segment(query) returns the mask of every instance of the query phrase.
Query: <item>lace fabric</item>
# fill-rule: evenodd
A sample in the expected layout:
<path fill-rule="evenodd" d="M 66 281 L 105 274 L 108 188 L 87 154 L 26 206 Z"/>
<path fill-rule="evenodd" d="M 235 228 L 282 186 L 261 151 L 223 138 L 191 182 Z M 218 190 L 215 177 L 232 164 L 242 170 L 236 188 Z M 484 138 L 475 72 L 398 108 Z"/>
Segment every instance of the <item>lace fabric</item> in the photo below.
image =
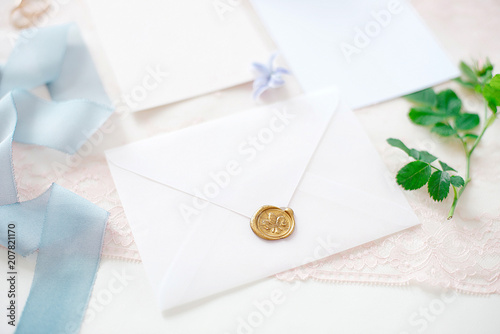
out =
<path fill-rule="evenodd" d="M 277 275 L 279 279 L 287 281 L 313 279 L 338 282 L 378 283 L 396 285 L 403 285 L 416 282 L 474 293 L 500 293 L 500 218 L 484 215 L 466 223 L 459 216 L 448 222 L 443 222 L 443 216 L 435 213 L 423 207 L 414 208 L 424 224 L 394 235 L 355 248 Z"/>
<path fill-rule="evenodd" d="M 471 176 L 473 180 L 463 197 L 453 220 L 446 220 L 451 198 L 442 203 L 436 203 L 429 199 L 425 189 L 405 193 L 421 221 L 421 225 L 277 275 L 278 279 L 287 281 L 313 279 L 334 282 L 353 282 L 398 285 L 404 285 L 416 282 L 433 286 L 452 288 L 464 292 L 485 294 L 490 293 L 500 293 L 500 207 L 498 203 L 500 178 L 500 155 L 491 153 L 500 151 L 500 142 L 493 136 L 485 136 L 484 142 L 475 153 Z M 104 240 L 103 256 L 123 260 L 140 261 L 140 257 L 103 154 L 98 152 L 82 159 L 77 166 L 58 173 L 51 161 L 65 162 L 66 156 L 49 149 L 15 143 L 13 149 L 13 159 L 20 200 L 29 200 L 41 194 L 51 183 L 55 182 L 111 212 Z M 381 144 L 377 148 L 389 168 L 391 178 L 402 165 L 401 157 L 394 149 L 384 146 L 385 142 L 377 139 Z M 463 171 L 464 163 L 453 166 Z M 363 116 L 362 120 L 369 122 L 369 117 Z M 491 132 L 497 131 L 492 127 Z"/>

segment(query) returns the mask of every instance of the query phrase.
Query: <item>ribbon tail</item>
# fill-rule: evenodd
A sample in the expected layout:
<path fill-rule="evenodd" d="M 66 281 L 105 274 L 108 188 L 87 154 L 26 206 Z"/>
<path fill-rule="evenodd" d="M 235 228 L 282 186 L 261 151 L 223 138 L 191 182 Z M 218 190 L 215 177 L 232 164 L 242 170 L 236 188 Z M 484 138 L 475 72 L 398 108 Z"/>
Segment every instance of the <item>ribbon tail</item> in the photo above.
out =
<path fill-rule="evenodd" d="M 2 206 L 0 208 L 2 235 L 7 235 L 7 228 L 15 233 L 16 243 L 16 251 L 22 255 L 28 255 L 38 247 L 39 251 L 31 290 L 17 326 L 15 334 L 42 333 L 78 333 L 90 298 L 100 261 L 102 244 L 108 215 L 106 211 L 77 195 L 57 185 L 53 184 L 43 195 L 31 201 Z M 4 246 L 8 247 L 4 236 L 0 241 Z"/>

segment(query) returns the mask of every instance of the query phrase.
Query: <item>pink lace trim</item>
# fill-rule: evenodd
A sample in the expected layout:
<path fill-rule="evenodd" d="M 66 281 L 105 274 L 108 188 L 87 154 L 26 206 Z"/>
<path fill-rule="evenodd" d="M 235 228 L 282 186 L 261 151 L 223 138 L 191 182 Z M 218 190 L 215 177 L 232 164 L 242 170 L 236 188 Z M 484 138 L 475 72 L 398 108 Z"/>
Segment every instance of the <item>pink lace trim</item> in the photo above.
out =
<path fill-rule="evenodd" d="M 286 281 L 312 279 L 341 282 L 377 283 L 401 285 L 417 282 L 469 292 L 485 294 L 490 293 L 500 293 L 500 217 L 491 217 L 484 215 L 478 219 L 465 224 L 461 218 L 448 222 L 444 222 L 442 216 L 416 209 L 419 215 L 424 221 L 423 226 L 418 226 L 380 240 L 372 242 L 295 269 L 276 275 L 279 279 Z M 429 231 L 430 222 L 439 222 L 432 226 L 435 230 Z"/>
<path fill-rule="evenodd" d="M 453 221 L 445 221 L 449 203 L 435 203 L 430 200 L 424 189 L 406 193 L 422 223 L 421 225 L 289 271 L 276 275 L 280 280 L 315 279 L 334 282 L 354 282 L 401 285 L 416 282 L 474 293 L 500 293 L 500 206 L 498 202 L 500 195 L 500 155 L 490 153 L 500 151 L 499 141 L 492 137 L 483 146 L 488 150 L 478 148 L 472 174 L 473 182 L 468 189 Z M 58 174 L 53 166 L 54 161 L 64 164 L 67 158 L 64 154 L 46 148 L 24 145 L 15 143 L 13 153 L 15 173 L 21 200 L 29 200 L 41 194 L 52 182 L 56 182 L 111 212 L 106 231 L 103 252 L 103 256 L 140 262 L 140 257 L 102 152 L 90 155 L 79 162 L 77 166 Z M 401 158 L 393 149 L 384 147 L 381 152 L 393 176 L 401 165 Z M 463 165 L 454 164 L 459 170 L 463 170 Z"/>

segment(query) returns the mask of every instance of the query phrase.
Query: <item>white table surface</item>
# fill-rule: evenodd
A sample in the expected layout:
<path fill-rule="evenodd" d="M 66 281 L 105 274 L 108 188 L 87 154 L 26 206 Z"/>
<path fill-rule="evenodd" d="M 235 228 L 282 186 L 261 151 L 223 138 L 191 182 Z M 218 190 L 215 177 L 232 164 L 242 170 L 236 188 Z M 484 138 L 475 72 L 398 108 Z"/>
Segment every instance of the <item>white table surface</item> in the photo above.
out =
<path fill-rule="evenodd" d="M 221 334 L 246 333 L 440 333 L 500 333 L 500 295 L 470 295 L 417 285 L 395 286 L 340 284 L 312 281 L 289 283 L 270 278 L 218 295 L 174 311 L 162 313 L 157 306 L 143 268 L 142 264 L 106 259 L 101 263 L 88 311 L 81 333 L 214 333 Z M 470 1 L 421 0 L 413 4 L 433 31 L 454 62 L 464 59 L 488 56 L 500 67 L 500 46 L 497 35 L 500 30 L 500 3 L 494 0 Z M 200 118 L 204 120 L 228 115 L 236 105 L 243 109 L 253 105 L 248 97 L 248 85 L 167 107 L 165 112 L 158 109 L 143 112 L 128 120 L 136 125 L 135 130 L 128 134 L 131 140 L 151 136 L 142 129 L 141 124 L 164 124 L 156 129 L 164 132 L 185 125 L 186 120 Z M 377 112 L 383 118 L 385 110 L 399 109 L 404 115 L 407 111 L 401 101 L 397 100 L 357 111 L 358 116 L 373 140 L 390 137 L 391 129 L 371 128 L 370 121 Z M 23 304 L 27 298 L 35 264 L 35 255 L 25 259 L 19 259 L 19 303 Z M 7 250 L 0 249 L 0 271 L 6 271 Z M 296 92 L 298 86 L 292 81 L 287 92 L 277 92 L 276 99 L 285 98 L 289 92 Z M 14 333 L 1 317 L 0 333 Z M 6 291 L 6 283 L 1 279 L 0 292 Z M 116 146 L 112 139 L 105 146 Z M 2 50 L 0 56 L 4 56 L 8 51 Z"/>

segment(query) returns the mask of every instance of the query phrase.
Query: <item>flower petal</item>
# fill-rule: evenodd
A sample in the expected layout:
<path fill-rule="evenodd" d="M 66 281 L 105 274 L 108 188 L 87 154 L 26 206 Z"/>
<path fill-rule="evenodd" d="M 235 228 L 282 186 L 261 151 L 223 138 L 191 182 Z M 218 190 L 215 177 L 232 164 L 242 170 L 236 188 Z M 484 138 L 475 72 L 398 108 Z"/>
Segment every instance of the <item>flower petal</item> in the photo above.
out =
<path fill-rule="evenodd" d="M 292 73 L 286 69 L 281 67 L 277 67 L 274 71 L 273 73 L 282 74 L 286 74 L 288 75 Z"/>
<path fill-rule="evenodd" d="M 257 100 L 263 92 L 264 92 L 270 87 L 267 84 L 266 85 L 262 85 L 257 87 L 254 86 L 253 97 L 254 100 Z"/>
<path fill-rule="evenodd" d="M 271 72 L 271 71 L 270 67 L 269 70 L 265 65 L 260 63 L 254 62 L 252 65 L 253 69 L 262 75 L 269 76 Z"/>
<path fill-rule="evenodd" d="M 278 56 L 278 52 L 274 52 L 270 57 L 268 63 L 268 68 L 272 71 L 274 67 L 274 63 L 277 56 Z"/>
<path fill-rule="evenodd" d="M 269 77 L 265 76 L 261 76 L 261 77 L 256 78 L 253 83 L 253 88 L 255 89 L 260 87 L 261 86 L 265 85 L 267 86 L 269 82 Z"/>
<path fill-rule="evenodd" d="M 275 88 L 283 86 L 285 83 L 284 79 L 279 75 L 272 75 L 268 83 L 268 86 L 272 88 Z"/>

